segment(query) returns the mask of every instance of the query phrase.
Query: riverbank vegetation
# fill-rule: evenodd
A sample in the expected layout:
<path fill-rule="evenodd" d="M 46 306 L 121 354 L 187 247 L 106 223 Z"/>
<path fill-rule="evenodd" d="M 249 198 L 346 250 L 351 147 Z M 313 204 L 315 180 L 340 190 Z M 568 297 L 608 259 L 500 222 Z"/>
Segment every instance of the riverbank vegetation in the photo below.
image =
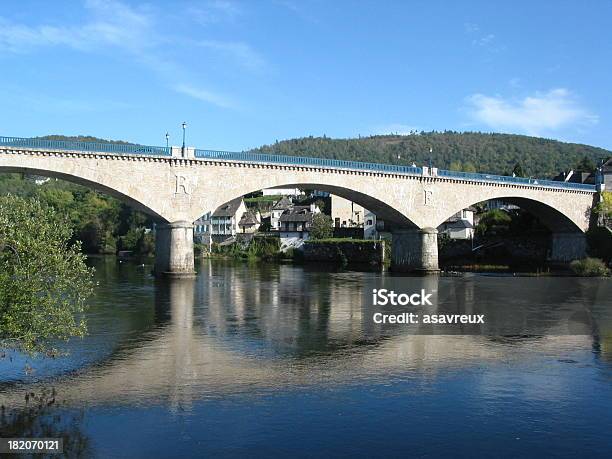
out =
<path fill-rule="evenodd" d="M 132 209 L 118 200 L 89 188 L 63 181 L 19 174 L 0 174 L 0 197 L 9 194 L 35 200 L 56 210 L 58 214 L 65 216 L 74 230 L 71 237 L 71 242 L 82 241 L 82 251 L 91 254 L 113 254 L 121 250 L 131 251 L 136 254 L 145 255 L 153 253 L 154 247 L 153 235 L 148 231 L 153 225 L 151 218 L 142 213 Z"/>
<path fill-rule="evenodd" d="M 54 343 L 58 340 L 67 340 L 72 337 L 82 337 L 86 332 L 86 325 L 82 315 L 88 298 L 93 290 L 93 271 L 86 266 L 79 242 L 72 242 L 72 231 L 69 219 L 61 213 L 33 198 L 25 199 L 15 196 L 0 196 L 0 346 L 32 353 L 41 352 L 55 354 Z"/>
<path fill-rule="evenodd" d="M 580 260 L 574 260 L 570 266 L 572 270 L 575 274 L 579 276 L 598 277 L 609 276 L 610 272 L 605 263 L 600 259 L 588 257 Z"/>
<path fill-rule="evenodd" d="M 280 251 L 280 238 L 271 236 L 264 236 L 262 237 L 255 237 L 249 240 L 241 241 L 237 241 L 230 244 L 219 244 L 213 243 L 209 253 L 206 253 L 207 256 L 216 257 L 255 260 L 260 259 L 264 260 L 283 259 L 292 259 L 293 252 L 286 254 Z"/>

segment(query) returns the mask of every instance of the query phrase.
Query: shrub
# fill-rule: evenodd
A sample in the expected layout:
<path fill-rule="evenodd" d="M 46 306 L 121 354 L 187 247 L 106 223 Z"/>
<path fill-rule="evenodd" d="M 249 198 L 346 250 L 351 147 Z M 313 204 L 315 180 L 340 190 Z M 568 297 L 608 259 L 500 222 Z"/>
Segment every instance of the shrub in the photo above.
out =
<path fill-rule="evenodd" d="M 331 238 L 333 234 L 332 221 L 330 216 L 320 213 L 314 215 L 311 229 L 310 230 L 310 237 L 313 239 L 324 239 Z"/>
<path fill-rule="evenodd" d="M 610 270 L 606 266 L 604 262 L 600 259 L 587 257 L 587 258 L 572 261 L 570 266 L 574 273 L 580 276 L 600 277 L 610 275 Z"/>
<path fill-rule="evenodd" d="M 28 353 L 42 352 L 55 353 L 54 345 L 60 340 L 85 336 L 86 326 L 83 314 L 94 286 L 92 269 L 86 266 L 84 255 L 80 254 L 80 244 L 71 244 L 72 229 L 63 215 L 33 199 L 27 200 L 10 195 L 0 197 L 0 347 L 22 350 Z"/>

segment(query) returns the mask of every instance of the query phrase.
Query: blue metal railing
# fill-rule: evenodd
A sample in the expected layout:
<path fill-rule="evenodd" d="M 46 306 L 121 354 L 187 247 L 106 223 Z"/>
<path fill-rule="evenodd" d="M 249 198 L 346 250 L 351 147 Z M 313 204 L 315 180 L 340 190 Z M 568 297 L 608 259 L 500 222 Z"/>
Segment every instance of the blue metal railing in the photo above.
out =
<path fill-rule="evenodd" d="M 390 172 L 409 175 L 422 175 L 423 171 L 422 167 L 415 167 L 375 163 L 371 163 L 309 157 L 301 157 L 267 154 L 260 154 L 244 152 L 233 152 L 206 150 L 195 150 L 195 156 L 198 158 L 281 164 L 292 165 L 302 165 L 340 169 L 345 169 L 369 171 Z M 501 182 L 515 184 L 522 184 L 534 186 L 543 186 L 570 189 L 576 189 L 594 191 L 595 185 L 518 177 L 504 176 L 492 174 L 471 173 L 442 170 L 438 170 L 438 176 L 472 181 L 493 182 L 497 183 Z"/>
<path fill-rule="evenodd" d="M 195 150 L 195 158 L 223 160 L 232 160 L 248 162 L 281 164 L 286 165 L 300 165 L 340 169 L 346 169 L 366 171 L 377 171 L 398 173 L 412 175 L 418 175 L 422 174 L 422 168 L 387 164 L 360 162 L 322 158 L 289 156 L 283 155 L 265 154 L 261 154 L 245 152 L 234 152 L 203 150 Z"/>
<path fill-rule="evenodd" d="M 453 171 L 443 170 L 438 170 L 438 176 L 467 180 L 476 181 L 494 182 L 498 183 L 500 182 L 514 184 L 535 185 L 571 189 L 576 189 L 594 191 L 595 189 L 595 185 L 579 183 L 566 182 L 540 179 L 519 177 L 505 176 L 491 174 L 473 173 Z"/>
<path fill-rule="evenodd" d="M 118 143 L 87 142 L 67 140 L 51 140 L 36 138 L 0 137 L 0 146 L 5 146 L 27 148 L 93 152 L 127 154 L 136 154 L 166 156 L 170 156 L 170 149 L 165 147 L 160 147 Z"/>
<path fill-rule="evenodd" d="M 321 167 L 333 169 L 346 169 L 364 171 L 383 172 L 419 176 L 423 174 L 423 169 L 419 167 L 319 158 L 243 152 L 233 152 L 195 149 L 195 158 L 218 160 L 228 160 L 257 163 L 266 163 L 288 165 L 297 165 Z M 171 156 L 171 149 L 167 147 L 160 147 L 128 144 L 49 140 L 34 138 L 0 137 L 0 146 L 19 147 L 23 148 L 80 151 L 122 154 L 138 154 L 156 156 Z M 504 176 L 492 174 L 473 173 L 443 170 L 438 170 L 438 176 L 456 179 L 484 182 L 518 184 L 590 191 L 595 191 L 595 185 L 528 178 Z"/>

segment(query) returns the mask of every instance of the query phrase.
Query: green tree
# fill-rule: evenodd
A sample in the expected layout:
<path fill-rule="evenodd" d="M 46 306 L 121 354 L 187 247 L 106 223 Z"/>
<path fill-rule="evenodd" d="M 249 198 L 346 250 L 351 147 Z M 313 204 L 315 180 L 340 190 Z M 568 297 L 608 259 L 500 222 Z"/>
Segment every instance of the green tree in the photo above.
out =
<path fill-rule="evenodd" d="M 608 218 L 612 218 L 612 192 L 608 191 L 604 191 L 602 194 L 603 198 L 601 202 L 596 205 L 593 209 L 595 212 Z"/>
<path fill-rule="evenodd" d="M 596 168 L 595 164 L 593 160 L 587 156 L 584 156 L 575 166 L 575 170 L 579 171 L 590 172 L 594 172 Z"/>
<path fill-rule="evenodd" d="M 310 231 L 310 237 L 313 239 L 324 239 L 329 238 L 333 236 L 332 219 L 327 215 L 322 213 L 314 214 L 312 225 Z"/>
<path fill-rule="evenodd" d="M 495 234 L 504 233 L 509 229 L 512 219 L 510 215 L 502 210 L 498 209 L 494 209 L 487 212 L 481 217 L 476 229 L 477 233 L 482 235 L 491 233 Z"/>
<path fill-rule="evenodd" d="M 86 324 L 82 315 L 88 298 L 93 290 L 92 269 L 87 267 L 78 243 L 70 244 L 72 232 L 70 225 L 58 212 L 34 199 L 27 199 L 10 195 L 0 197 L 0 346 L 17 349 L 27 352 L 54 352 L 53 343 L 58 340 L 67 340 L 71 337 L 82 337 L 86 332 Z"/>
<path fill-rule="evenodd" d="M 459 172 L 463 170 L 463 167 L 461 161 L 453 161 L 450 163 L 449 170 L 454 171 L 459 171 Z"/>
<path fill-rule="evenodd" d="M 322 199 L 317 199 L 314 203 L 320 210 L 321 212 L 325 212 L 326 210 L 326 204 L 324 200 Z"/>

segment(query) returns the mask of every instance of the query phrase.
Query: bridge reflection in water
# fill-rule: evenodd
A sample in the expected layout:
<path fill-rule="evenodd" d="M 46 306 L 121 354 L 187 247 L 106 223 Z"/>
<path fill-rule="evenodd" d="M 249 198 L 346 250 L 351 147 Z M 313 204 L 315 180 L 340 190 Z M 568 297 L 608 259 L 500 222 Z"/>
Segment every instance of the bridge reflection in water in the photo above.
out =
<path fill-rule="evenodd" d="M 203 260 L 199 275 L 196 279 L 153 280 L 140 273 L 138 283 L 153 286 L 155 325 L 119 349 L 105 361 L 80 371 L 78 375 L 59 378 L 61 397 L 72 405 L 164 403 L 177 409 L 186 409 L 192 402 L 205 398 L 316 385 L 332 385 L 388 379 L 390 375 L 435 377 L 442 371 L 516 359 L 574 349 L 601 349 L 600 336 L 612 328 L 609 316 L 604 316 L 612 297 L 609 284 L 586 279 L 535 278 L 531 279 L 473 277 L 449 278 L 434 276 L 399 278 L 382 273 L 354 272 L 327 272 L 286 265 L 274 266 L 238 264 Z M 507 317 L 514 317 L 513 327 L 523 325 L 514 336 L 505 338 L 483 335 L 431 335 L 442 331 L 420 326 L 374 324 L 372 314 L 380 309 L 372 306 L 370 291 L 383 285 L 407 292 L 425 290 L 434 293 L 434 305 L 429 313 L 487 313 L 489 332 L 508 331 Z M 20 388 L 3 392 L 2 403 L 15 402 L 21 395 Z M 101 283 L 113 281 L 100 270 Z M 125 285 L 115 285 L 117 295 Z"/>

